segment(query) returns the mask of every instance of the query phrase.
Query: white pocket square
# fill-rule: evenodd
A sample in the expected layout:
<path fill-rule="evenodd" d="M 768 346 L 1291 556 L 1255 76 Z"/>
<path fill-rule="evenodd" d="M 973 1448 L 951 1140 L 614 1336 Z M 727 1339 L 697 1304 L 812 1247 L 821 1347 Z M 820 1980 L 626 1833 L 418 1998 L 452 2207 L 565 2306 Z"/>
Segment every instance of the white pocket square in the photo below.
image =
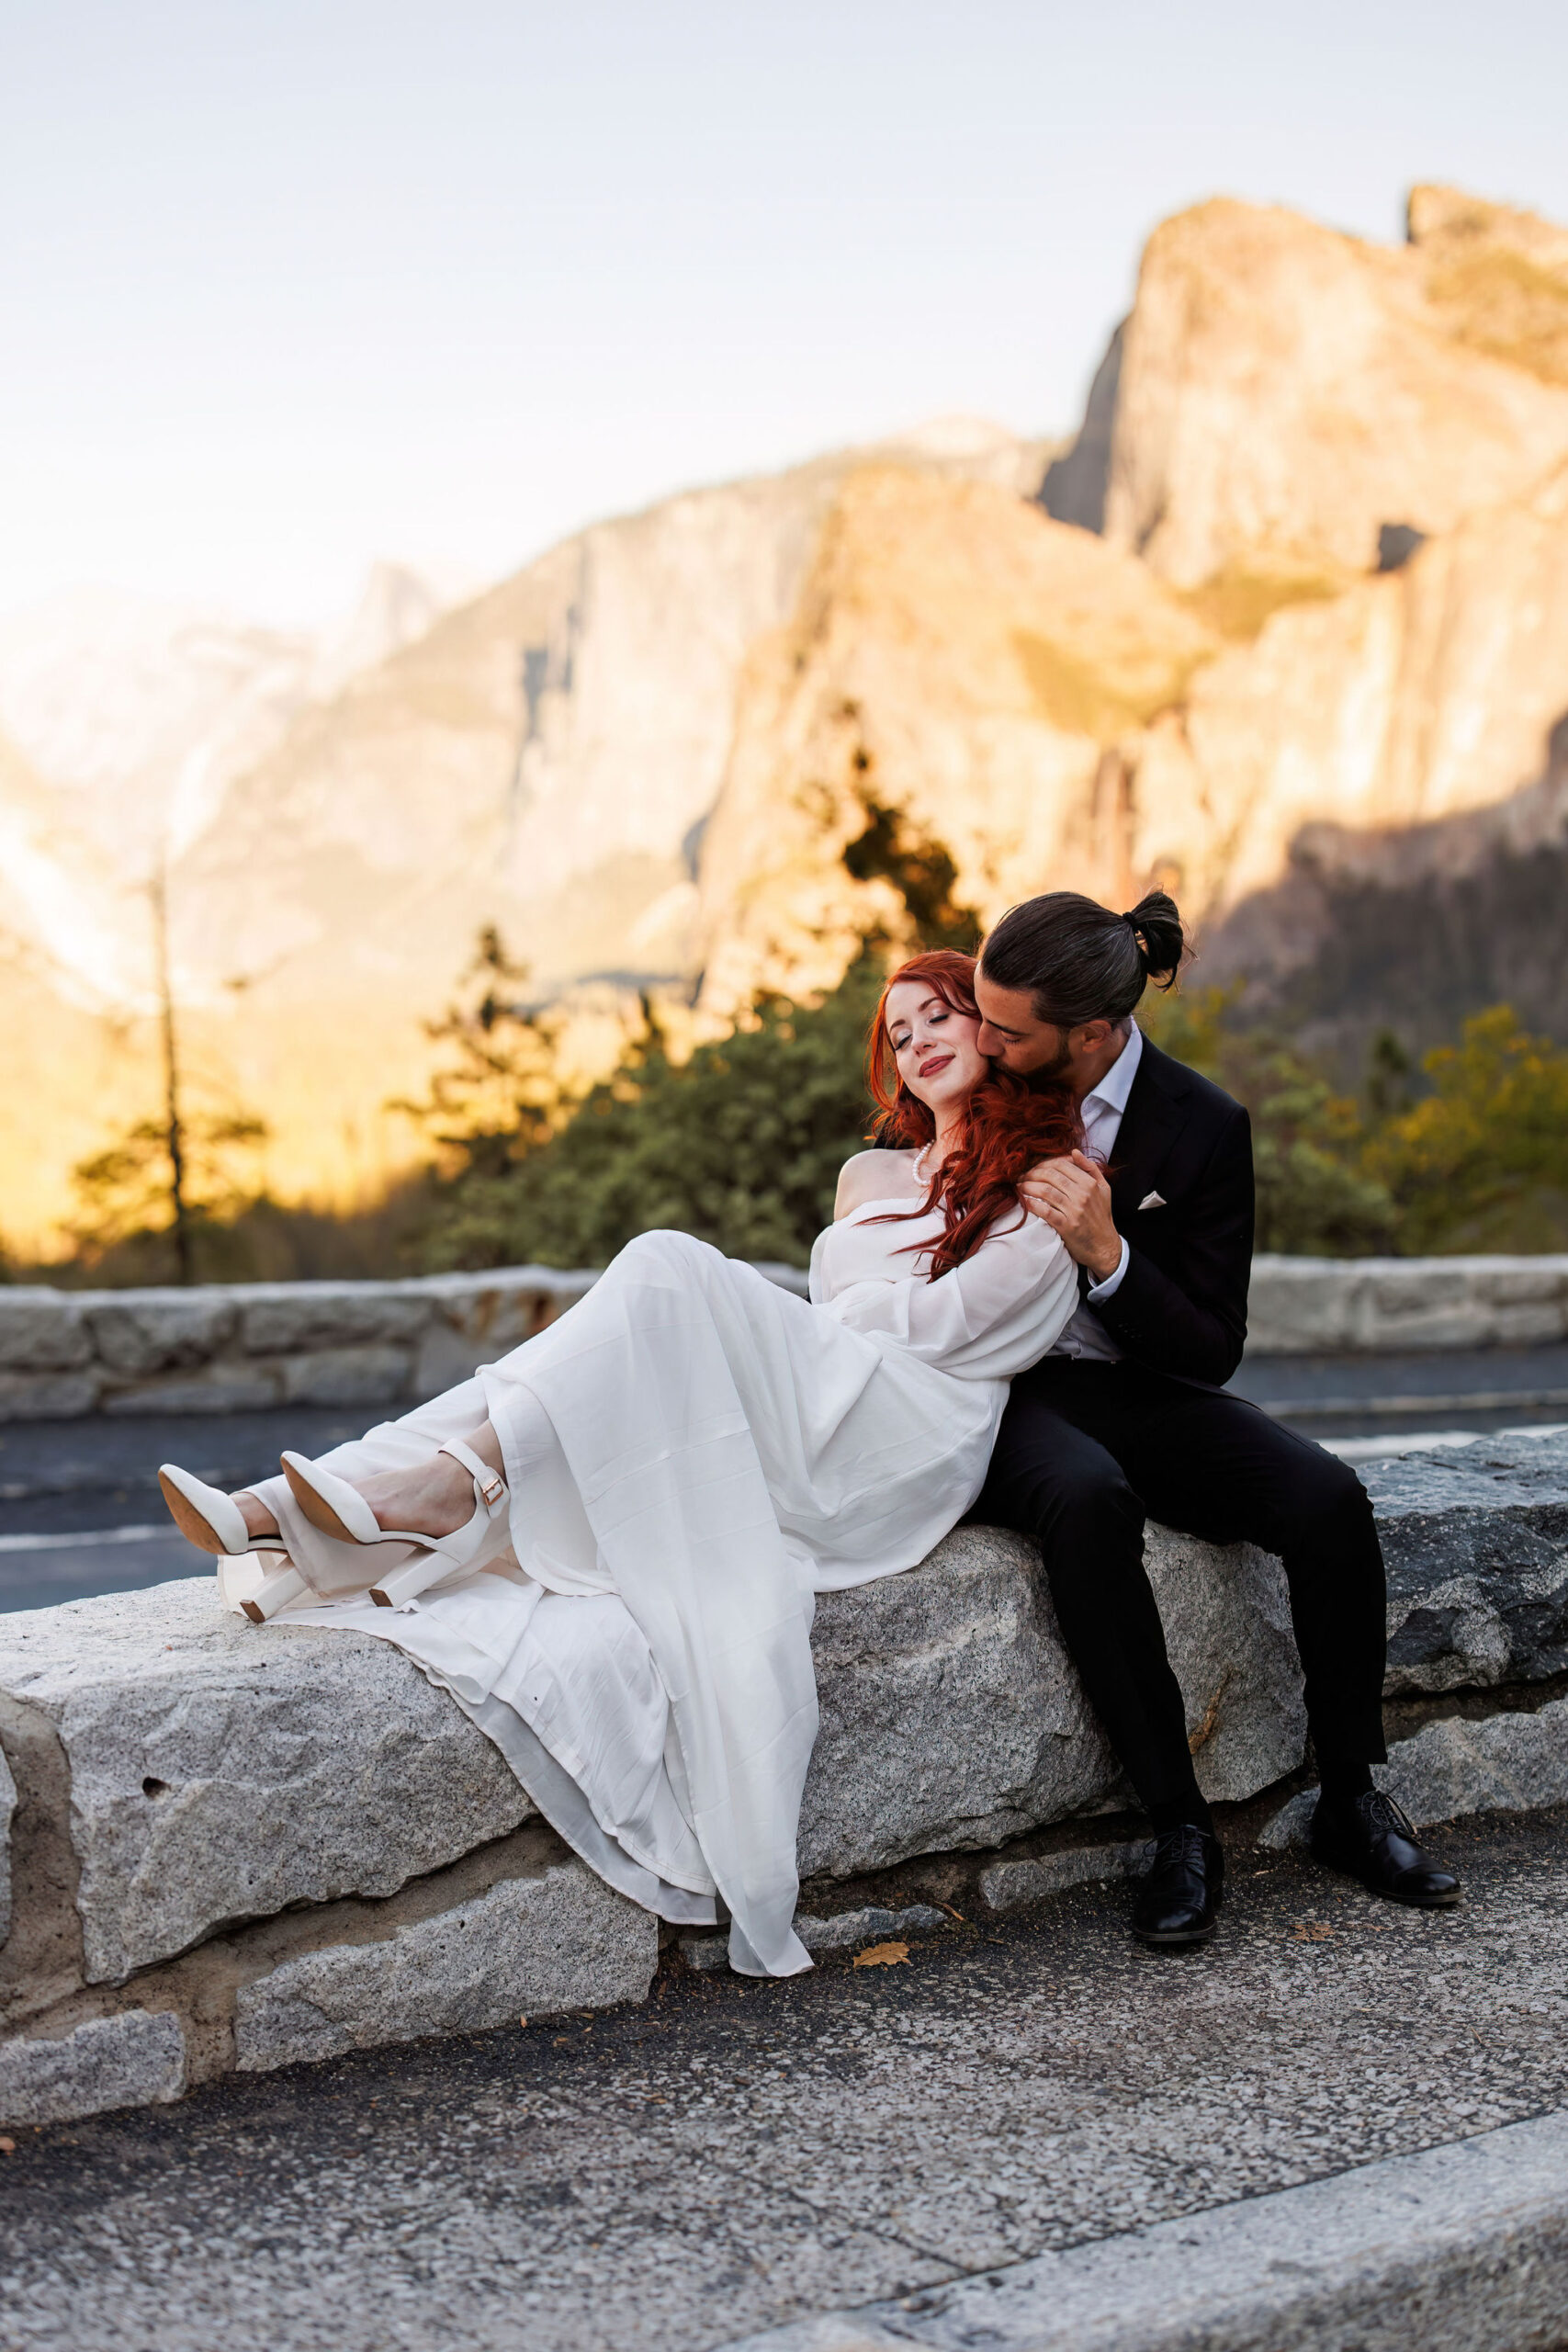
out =
<path fill-rule="evenodd" d="M 1168 1204 L 1157 1191 L 1150 1191 L 1138 1204 L 1140 1211 L 1161 1207 Z"/>

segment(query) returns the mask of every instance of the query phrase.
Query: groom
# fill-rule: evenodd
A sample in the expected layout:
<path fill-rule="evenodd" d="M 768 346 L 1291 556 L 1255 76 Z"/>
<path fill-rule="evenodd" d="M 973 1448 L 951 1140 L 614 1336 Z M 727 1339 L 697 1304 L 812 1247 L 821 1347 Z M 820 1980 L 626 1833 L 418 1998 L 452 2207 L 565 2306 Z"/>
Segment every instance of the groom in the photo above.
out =
<path fill-rule="evenodd" d="M 1134 1903 L 1134 1931 L 1148 1944 L 1186 1946 L 1213 1933 L 1224 1860 L 1192 1768 L 1183 1704 L 1142 1559 L 1145 1517 L 1217 1543 L 1250 1541 L 1283 1560 L 1321 1787 L 1311 1834 L 1314 1856 L 1381 1894 L 1429 1908 L 1457 1902 L 1459 1883 L 1417 1846 L 1410 1823 L 1373 1785 L 1369 1766 L 1385 1758 L 1381 1706 L 1385 1636 L 1383 1566 L 1370 1501 L 1350 1469 L 1223 1388 L 1242 1358 L 1254 1222 L 1254 1180 L 1247 1114 L 1214 1085 L 1158 1050 L 1131 1018 L 1148 981 L 1171 986 L 1184 952 L 1178 908 L 1158 890 L 1121 917 L 1073 892 L 1051 892 L 1011 910 L 986 941 L 976 979 L 982 1052 L 1020 1074 L 1069 1080 L 1081 1108 L 1086 1150 L 1050 1163 L 1024 1191 L 1027 1205 L 1057 1230 L 1079 1269 L 1080 1305 L 1055 1349 L 1015 1380 L 974 1521 L 1016 1528 L 1039 1544 L 1064 1643 L 1156 1835 L 1154 1860 Z"/>

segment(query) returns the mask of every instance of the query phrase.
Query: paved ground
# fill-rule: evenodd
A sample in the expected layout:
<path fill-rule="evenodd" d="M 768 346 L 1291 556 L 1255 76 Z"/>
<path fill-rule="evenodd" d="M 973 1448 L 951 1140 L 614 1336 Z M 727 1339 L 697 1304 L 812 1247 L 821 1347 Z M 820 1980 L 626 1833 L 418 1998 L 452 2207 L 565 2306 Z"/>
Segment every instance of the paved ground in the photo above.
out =
<path fill-rule="evenodd" d="M 690 1976 L 675 1962 L 647 2007 L 216 2084 L 175 2108 L 22 2133 L 0 2169 L 0 2346 L 62 2352 L 697 2352 L 742 2334 L 1472 2135 L 1568 2103 L 1568 1815 L 1462 1826 L 1441 1838 L 1470 1889 L 1462 1912 L 1423 1916 L 1379 1903 L 1303 1864 L 1237 1852 L 1234 1898 L 1213 1947 L 1182 1960 L 1144 1954 L 1124 1935 L 1125 1890 L 1084 1890 L 984 1930 L 957 1924 L 894 1966 L 855 1969 L 847 1957 L 784 1985 Z"/>
<path fill-rule="evenodd" d="M 105 1419 L 0 1425 L 0 1611 L 26 1609 L 209 1571 L 169 1525 L 155 1482 L 158 1463 L 172 1457 L 225 1489 L 274 1472 L 283 1445 L 318 1453 L 359 1433 L 382 1414 L 367 1409 L 307 1408 L 231 1416 Z M 1232 1385 L 1290 1425 L 1360 1460 L 1430 1433 L 1480 1431 L 1568 1419 L 1568 1346 L 1441 1355 L 1248 1359 Z"/>

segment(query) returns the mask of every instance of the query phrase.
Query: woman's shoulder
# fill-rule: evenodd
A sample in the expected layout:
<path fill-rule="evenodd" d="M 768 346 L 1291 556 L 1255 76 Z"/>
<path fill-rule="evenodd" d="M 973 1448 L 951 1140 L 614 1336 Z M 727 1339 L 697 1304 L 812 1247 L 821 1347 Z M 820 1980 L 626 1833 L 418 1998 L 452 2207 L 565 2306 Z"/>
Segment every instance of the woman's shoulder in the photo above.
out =
<path fill-rule="evenodd" d="M 833 1218 L 838 1222 L 869 1201 L 915 1193 L 910 1175 L 917 1154 L 914 1149 L 889 1150 L 874 1148 L 856 1154 L 845 1162 L 839 1175 Z"/>

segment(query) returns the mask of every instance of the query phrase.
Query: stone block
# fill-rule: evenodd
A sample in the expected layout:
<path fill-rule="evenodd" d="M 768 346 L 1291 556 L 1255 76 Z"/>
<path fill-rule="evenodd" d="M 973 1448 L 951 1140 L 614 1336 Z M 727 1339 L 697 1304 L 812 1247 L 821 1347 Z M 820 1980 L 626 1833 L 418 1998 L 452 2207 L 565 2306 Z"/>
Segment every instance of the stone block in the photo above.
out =
<path fill-rule="evenodd" d="M 1507 1711 L 1480 1721 L 1449 1718 L 1435 1722 L 1391 1748 L 1388 1765 L 1376 1773 L 1380 1784 L 1418 1826 L 1480 1812 L 1533 1810 L 1568 1803 L 1568 1701 L 1559 1701 L 1533 1713 Z"/>
<path fill-rule="evenodd" d="M 699 1973 L 717 1973 L 728 1970 L 728 1929 L 717 1931 L 692 1930 L 679 1937 L 679 1949 L 688 1966 Z"/>
<path fill-rule="evenodd" d="M 220 1414 L 272 1408 L 283 1401 L 283 1383 L 276 1369 L 230 1360 L 148 1378 L 117 1382 L 101 1396 L 101 1409 L 107 1417 L 140 1418 L 152 1413 L 176 1415 Z"/>
<path fill-rule="evenodd" d="M 1472 1269 L 1476 1294 L 1499 1307 L 1555 1305 L 1561 1312 L 1568 1312 L 1568 1256 L 1560 1255 L 1472 1257 L 1463 1261 Z"/>
<path fill-rule="evenodd" d="M 91 1413 L 99 1401 L 102 1375 L 90 1369 L 79 1373 L 39 1374 L 23 1371 L 0 1372 L 0 1423 L 57 1419 L 76 1419 Z"/>
<path fill-rule="evenodd" d="M 0 1366 L 36 1372 L 71 1371 L 87 1364 L 93 1353 L 92 1339 L 78 1298 L 43 1286 L 19 1286 L 0 1291 Z"/>
<path fill-rule="evenodd" d="M 17 1793 L 15 1781 L 5 1755 L 0 1751 L 0 1946 L 6 1942 L 10 1931 L 12 1905 L 12 1881 L 10 1853 L 11 1825 L 17 1808 Z"/>
<path fill-rule="evenodd" d="M 175 2016 L 133 2008 L 119 2014 L 88 2020 L 60 2040 L 16 2038 L 0 2041 L 0 2122 L 15 2125 L 39 2124 L 97 2114 L 118 2108 L 166 2102 L 180 2098 L 186 2084 L 186 2046 L 181 2024 Z"/>
<path fill-rule="evenodd" d="M 292 1284 L 254 1284 L 237 1290 L 240 1348 L 247 1354 L 288 1356 L 378 1342 L 416 1343 L 432 1318 L 433 1305 L 417 1283 L 323 1283 Z"/>
<path fill-rule="evenodd" d="M 1386 1765 L 1373 1768 L 1378 1785 L 1402 1807 L 1417 1828 L 1482 1812 L 1535 1810 L 1568 1804 L 1568 1699 L 1549 1703 L 1537 1712 L 1507 1711 L 1476 1721 L 1450 1716 L 1427 1724 L 1409 1738 L 1391 1745 Z M 1259 1836 L 1258 1843 L 1275 1851 L 1306 1845 L 1318 1792 L 1314 1789 L 1302 1792 L 1274 1815 Z"/>
<path fill-rule="evenodd" d="M 1035 1554 L 1019 1536 L 967 1526 L 949 1536 L 917 1570 L 819 1599 L 813 1638 L 822 1723 L 804 1795 L 799 1840 L 801 1874 L 849 1875 L 926 1851 L 994 1846 L 1072 1814 L 1128 1802 L 1128 1792 L 1061 1645 Z M 1249 1796 L 1301 1762 L 1305 1721 L 1280 1565 L 1245 1545 L 1218 1550 L 1151 1528 L 1147 1548 L 1151 1577 L 1168 1620 L 1172 1663 L 1183 1688 L 1201 1784 L 1215 1802 Z"/>
<path fill-rule="evenodd" d="M 471 1364 L 491 1361 L 522 1343 L 569 1307 L 591 1287 L 595 1276 L 589 1272 L 563 1272 L 530 1268 L 491 1274 L 435 1278 L 430 1286 L 439 1322 L 450 1332 L 458 1334 L 471 1351 Z"/>
<path fill-rule="evenodd" d="M 980 1874 L 979 1884 L 982 1899 L 992 1912 L 1003 1913 L 1073 1888 L 1100 1882 L 1121 1880 L 1140 1873 L 1150 1849 L 1148 1839 L 1139 1840 L 1076 1848 L 1040 1857 L 1019 1857 L 994 1864 Z"/>
<path fill-rule="evenodd" d="M 1507 1349 L 1551 1345 L 1561 1340 L 1568 1327 L 1568 1319 L 1561 1305 L 1549 1301 L 1509 1306 L 1497 1306 L 1492 1313 L 1492 1344 Z"/>
<path fill-rule="evenodd" d="M 412 1357 L 409 1349 L 388 1342 L 332 1349 L 320 1349 L 284 1359 L 280 1368 L 286 1402 L 332 1407 L 392 1404 L 412 1396 Z"/>
<path fill-rule="evenodd" d="M 85 1312 L 99 1361 L 113 1372 L 137 1376 L 207 1363 L 221 1351 L 234 1333 L 237 1314 L 230 1294 L 220 1287 L 186 1291 L 152 1289 L 119 1294 L 90 1293 Z"/>
<path fill-rule="evenodd" d="M 240 1990 L 235 2013 L 235 2055 L 241 2070 L 258 2071 L 373 2045 L 547 2018 L 562 2011 L 645 1999 L 659 1962 L 657 1920 L 570 1857 L 522 1877 L 508 1879 L 434 1917 L 401 1925 L 389 1938 L 334 1945 L 291 1959 Z"/>
<path fill-rule="evenodd" d="M 57 1731 L 71 1773 L 72 1838 L 80 1866 L 78 1899 L 88 1981 L 119 1981 L 135 1969 L 181 1951 L 225 1925 L 354 1893 L 382 1895 L 514 1828 L 533 1809 L 497 1750 L 405 1657 L 376 1637 L 299 1626 L 257 1629 L 220 1611 L 214 1582 L 196 1579 L 0 1618 L 0 1687 Z"/>
<path fill-rule="evenodd" d="M 1102 1802 L 1117 1782 L 1117 1768 L 1063 1653 L 1034 1556 L 1020 1537 L 966 1526 L 948 1537 L 921 1566 L 908 1573 L 819 1598 L 813 1634 L 821 1721 L 804 1794 L 798 1845 L 801 1875 L 849 1875 L 935 1849 L 997 1845 L 1061 1815 Z"/>
<path fill-rule="evenodd" d="M 814 1952 L 858 1949 L 884 1939 L 926 1936 L 950 1924 L 948 1915 L 930 1905 L 915 1905 L 897 1910 L 875 1906 L 865 1906 L 823 1918 L 801 1914 L 794 1922 L 795 1932 L 807 1950 Z"/>
<path fill-rule="evenodd" d="M 1389 1671 L 1384 1689 L 1390 1696 L 1548 1678 L 1568 1669 L 1568 1437 L 1519 1432 L 1363 1466 L 1363 1479 L 1373 1500 L 1389 1577 Z"/>
<path fill-rule="evenodd" d="M 1251 1353 L 1291 1354 L 1342 1351 L 1358 1346 L 1358 1305 L 1366 1285 L 1359 1266 L 1333 1261 L 1260 1256 L 1254 1259 L 1248 1306 L 1248 1349 Z"/>

